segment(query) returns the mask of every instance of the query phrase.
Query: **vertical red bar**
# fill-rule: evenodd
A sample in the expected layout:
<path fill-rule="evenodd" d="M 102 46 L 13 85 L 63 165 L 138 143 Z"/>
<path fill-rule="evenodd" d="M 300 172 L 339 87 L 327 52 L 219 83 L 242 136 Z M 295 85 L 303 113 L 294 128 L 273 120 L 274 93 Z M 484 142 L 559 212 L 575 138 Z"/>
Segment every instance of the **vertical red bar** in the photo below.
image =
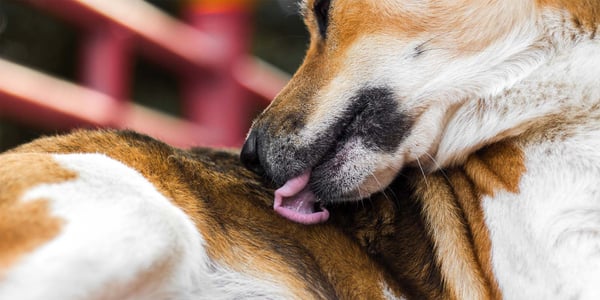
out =
<path fill-rule="evenodd" d="M 114 26 L 108 24 L 104 26 L 97 26 L 85 34 L 82 39 L 81 52 L 80 74 L 82 84 L 106 94 L 114 98 L 122 101 L 129 98 L 131 79 L 132 57 L 132 45 L 131 36 L 127 33 Z"/>
<path fill-rule="evenodd" d="M 251 33 L 251 19 L 250 5 L 253 1 L 243 0 L 198 0 L 189 2 L 184 14 L 188 22 L 193 26 L 206 33 L 214 36 L 222 45 L 220 50 L 230 58 L 216 70 L 208 70 L 203 74 L 190 74 L 184 79 L 182 88 L 184 97 L 183 110 L 188 119 L 216 131 L 222 138 L 221 146 L 239 146 L 243 141 L 247 129 L 250 116 L 249 107 L 250 95 L 236 81 L 233 74 L 233 66 L 241 59 L 245 58 L 248 53 Z"/>

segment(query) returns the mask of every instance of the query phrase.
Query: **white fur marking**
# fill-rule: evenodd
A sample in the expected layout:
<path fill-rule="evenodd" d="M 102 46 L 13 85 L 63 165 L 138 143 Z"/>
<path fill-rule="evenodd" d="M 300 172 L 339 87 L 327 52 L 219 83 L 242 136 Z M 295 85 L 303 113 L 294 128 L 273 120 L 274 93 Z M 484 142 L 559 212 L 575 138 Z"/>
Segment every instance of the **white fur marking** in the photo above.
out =
<path fill-rule="evenodd" d="M 522 177 L 519 194 L 500 193 L 493 198 L 485 198 L 483 204 L 492 243 L 492 260 L 494 269 L 505 299 L 600 299 L 600 229 L 600 167 L 600 155 L 597 150 L 600 146 L 600 132 L 596 132 L 593 139 L 595 146 L 585 149 L 580 146 L 582 141 L 590 137 L 582 136 L 558 143 L 544 143 L 527 148 L 526 172 Z"/>
<path fill-rule="evenodd" d="M 56 184 L 43 184 L 33 188 L 24 195 L 22 200 L 46 199 L 50 202 L 52 214 L 66 221 L 59 236 L 27 256 L 0 281 L 0 299 L 38 300 L 36 299 L 176 299 L 289 298 L 284 289 L 272 283 L 232 271 L 211 261 L 204 249 L 203 239 L 189 217 L 156 190 L 154 186 L 136 171 L 112 159 L 100 154 L 71 154 L 67 155 L 54 155 L 55 160 L 63 167 L 78 173 L 78 179 Z"/>

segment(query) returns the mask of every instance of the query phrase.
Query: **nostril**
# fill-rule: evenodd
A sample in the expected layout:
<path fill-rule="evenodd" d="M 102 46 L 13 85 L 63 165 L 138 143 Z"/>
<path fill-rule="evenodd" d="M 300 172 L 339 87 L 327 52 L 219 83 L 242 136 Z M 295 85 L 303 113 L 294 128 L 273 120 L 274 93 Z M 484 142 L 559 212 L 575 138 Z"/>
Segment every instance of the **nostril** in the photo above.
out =
<path fill-rule="evenodd" d="M 245 142 L 241 151 L 240 158 L 243 165 L 248 169 L 252 171 L 257 174 L 262 175 L 264 174 L 264 170 L 261 165 L 260 160 L 258 153 L 258 143 L 256 131 L 252 130 L 250 133 Z"/>

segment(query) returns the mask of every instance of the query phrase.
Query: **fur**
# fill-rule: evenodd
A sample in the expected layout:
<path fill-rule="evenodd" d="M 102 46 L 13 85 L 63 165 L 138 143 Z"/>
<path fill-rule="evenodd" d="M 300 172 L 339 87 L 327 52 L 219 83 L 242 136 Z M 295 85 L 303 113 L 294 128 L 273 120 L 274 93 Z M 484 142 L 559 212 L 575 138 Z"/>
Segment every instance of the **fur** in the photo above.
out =
<path fill-rule="evenodd" d="M 182 150 L 173 148 L 151 138 L 131 132 L 101 131 L 79 131 L 72 134 L 39 139 L 0 155 L 0 239 L 0 299 L 335 299 L 402 299 L 403 288 L 380 263 L 370 258 L 353 237 L 334 224 L 308 228 L 287 222 L 271 210 L 273 188 L 268 183 L 243 168 L 236 153 L 206 149 Z"/>
<path fill-rule="evenodd" d="M 475 0 L 417 1 L 334 0 L 329 3 L 327 14 L 313 10 L 322 0 L 302 1 L 304 19 L 311 34 L 311 42 L 304 62 L 288 85 L 255 122 L 251 131 L 253 151 L 244 151 L 243 160 L 279 185 L 303 173 L 311 172 L 310 187 L 322 202 L 330 204 L 359 200 L 382 191 L 406 172 L 424 178 L 415 184 L 412 197 L 422 204 L 424 225 L 432 239 L 436 261 L 448 289 L 457 299 L 505 298 L 510 299 L 599 298 L 600 288 L 592 282 L 598 277 L 598 223 L 600 164 L 597 152 L 600 132 L 600 39 L 597 34 L 600 23 L 600 2 L 583 0 L 567 1 L 556 0 L 492 1 Z M 366 91 L 385 91 L 365 102 Z M 364 113 L 372 111 L 378 114 L 364 119 Z M 356 101 L 361 101 L 361 110 L 355 110 Z M 391 97 L 396 105 L 388 105 Z"/>

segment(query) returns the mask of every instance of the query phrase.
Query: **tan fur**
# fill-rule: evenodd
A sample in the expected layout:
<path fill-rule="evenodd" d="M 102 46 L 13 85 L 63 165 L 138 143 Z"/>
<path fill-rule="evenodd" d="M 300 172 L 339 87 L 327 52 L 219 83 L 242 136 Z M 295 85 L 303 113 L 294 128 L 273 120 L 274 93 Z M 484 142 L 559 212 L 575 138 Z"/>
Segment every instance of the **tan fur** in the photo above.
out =
<path fill-rule="evenodd" d="M 62 220 L 50 215 L 48 203 L 45 199 L 35 199 L 24 202 L 20 200 L 23 195 L 28 189 L 40 184 L 57 183 L 76 178 L 76 174 L 63 169 L 55 163 L 50 155 L 44 154 L 11 154 L 0 156 L 0 275 L 25 255 L 57 236 L 60 232 L 62 225 Z"/>
<path fill-rule="evenodd" d="M 392 35 L 404 40 L 417 39 L 424 33 L 436 33 L 438 37 L 435 42 L 437 46 L 451 47 L 459 50 L 468 52 L 488 46 L 494 41 L 508 33 L 515 23 L 521 21 L 528 16 L 532 8 L 526 5 L 527 1 L 523 1 L 520 5 L 516 5 L 516 1 L 507 6 L 505 1 L 478 1 L 474 0 L 466 1 L 448 0 L 426 5 L 404 2 L 370 0 L 358 3 L 351 1 L 338 1 L 334 7 L 332 23 L 332 32 L 337 33 L 334 38 L 342 48 L 346 48 L 354 42 L 357 37 L 378 34 Z M 478 27 L 477 33 L 468 29 Z M 490 10 L 495 13 L 489 15 Z M 491 10 L 490 6 L 496 7 Z"/>
<path fill-rule="evenodd" d="M 486 282 L 479 268 L 478 261 L 472 248 L 467 229 L 463 224 L 464 220 L 451 186 L 450 187 L 442 174 L 428 176 L 419 181 L 415 191 L 416 195 L 420 198 L 423 203 L 424 217 L 426 221 L 436 248 L 436 257 L 447 287 L 454 299 L 485 299 L 489 298 Z"/>
<path fill-rule="evenodd" d="M 358 37 L 376 34 L 388 34 L 404 39 L 414 39 L 426 32 L 443 33 L 452 35 L 442 39 L 446 41 L 454 40 L 453 44 L 460 43 L 464 47 L 472 48 L 478 45 L 485 46 L 506 32 L 510 24 L 504 24 L 500 26 L 492 20 L 486 19 L 493 16 L 483 16 L 476 13 L 490 10 L 489 5 L 496 6 L 501 9 L 509 7 L 516 13 L 525 11 L 522 6 L 514 5 L 503 5 L 506 1 L 442 1 L 438 4 L 428 5 L 404 2 L 371 0 L 358 2 L 352 1 L 334 1 L 332 5 L 330 33 L 327 38 L 328 48 L 343 53 Z M 316 22 L 312 13 L 305 12 L 306 24 L 314 40 L 318 40 Z M 474 38 L 472 32 L 463 30 L 476 23 L 481 35 L 489 35 L 483 40 L 481 36 Z M 306 6 L 309 10 L 314 6 L 315 0 L 309 0 Z M 514 15 L 515 19 L 522 16 Z M 477 6 L 481 9 L 472 9 Z M 453 20 L 452 24 L 447 22 Z"/>
<path fill-rule="evenodd" d="M 493 273 L 491 261 L 491 244 L 482 209 L 482 197 L 502 192 L 518 193 L 518 186 L 521 176 L 525 171 L 523 153 L 514 141 L 507 141 L 481 149 L 468 158 L 468 162 L 463 165 L 425 175 L 417 168 L 408 168 L 384 192 L 371 196 L 372 200 L 361 205 L 349 204 L 342 209 L 337 208 L 332 216 L 334 224 L 340 224 L 376 258 L 389 267 L 395 279 L 399 281 L 410 299 L 502 299 L 502 294 Z"/>
<path fill-rule="evenodd" d="M 485 278 L 490 288 L 490 293 L 493 299 L 501 299 L 501 293 L 493 274 L 491 263 L 491 244 L 488 231 L 485 222 L 481 204 L 481 196 L 492 196 L 499 191 L 506 191 L 518 194 L 521 175 L 526 171 L 524 164 L 524 154 L 512 141 L 506 141 L 489 146 L 470 156 L 462 168 L 462 172 L 456 168 L 449 173 L 449 181 L 453 188 L 459 206 L 464 215 L 468 227 L 472 236 L 474 250 Z"/>
<path fill-rule="evenodd" d="M 453 188 L 454 193 L 459 206 L 464 215 L 465 221 L 472 238 L 472 246 L 484 279 L 489 288 L 491 299 L 502 299 L 500 290 L 493 273 L 493 269 L 491 263 L 491 244 L 488 230 L 486 226 L 481 205 L 481 200 L 478 196 L 478 192 L 474 188 L 473 184 L 465 174 L 457 170 L 454 170 L 448 173 L 449 182 Z"/>
<path fill-rule="evenodd" d="M 493 196 L 497 190 L 503 190 L 518 194 L 521 175 L 526 171 L 524 164 L 524 155 L 520 149 L 510 141 L 505 141 L 487 147 L 481 150 L 476 154 L 469 157 L 466 164 L 464 165 L 464 169 L 467 174 L 472 180 L 479 192 L 483 195 Z"/>

